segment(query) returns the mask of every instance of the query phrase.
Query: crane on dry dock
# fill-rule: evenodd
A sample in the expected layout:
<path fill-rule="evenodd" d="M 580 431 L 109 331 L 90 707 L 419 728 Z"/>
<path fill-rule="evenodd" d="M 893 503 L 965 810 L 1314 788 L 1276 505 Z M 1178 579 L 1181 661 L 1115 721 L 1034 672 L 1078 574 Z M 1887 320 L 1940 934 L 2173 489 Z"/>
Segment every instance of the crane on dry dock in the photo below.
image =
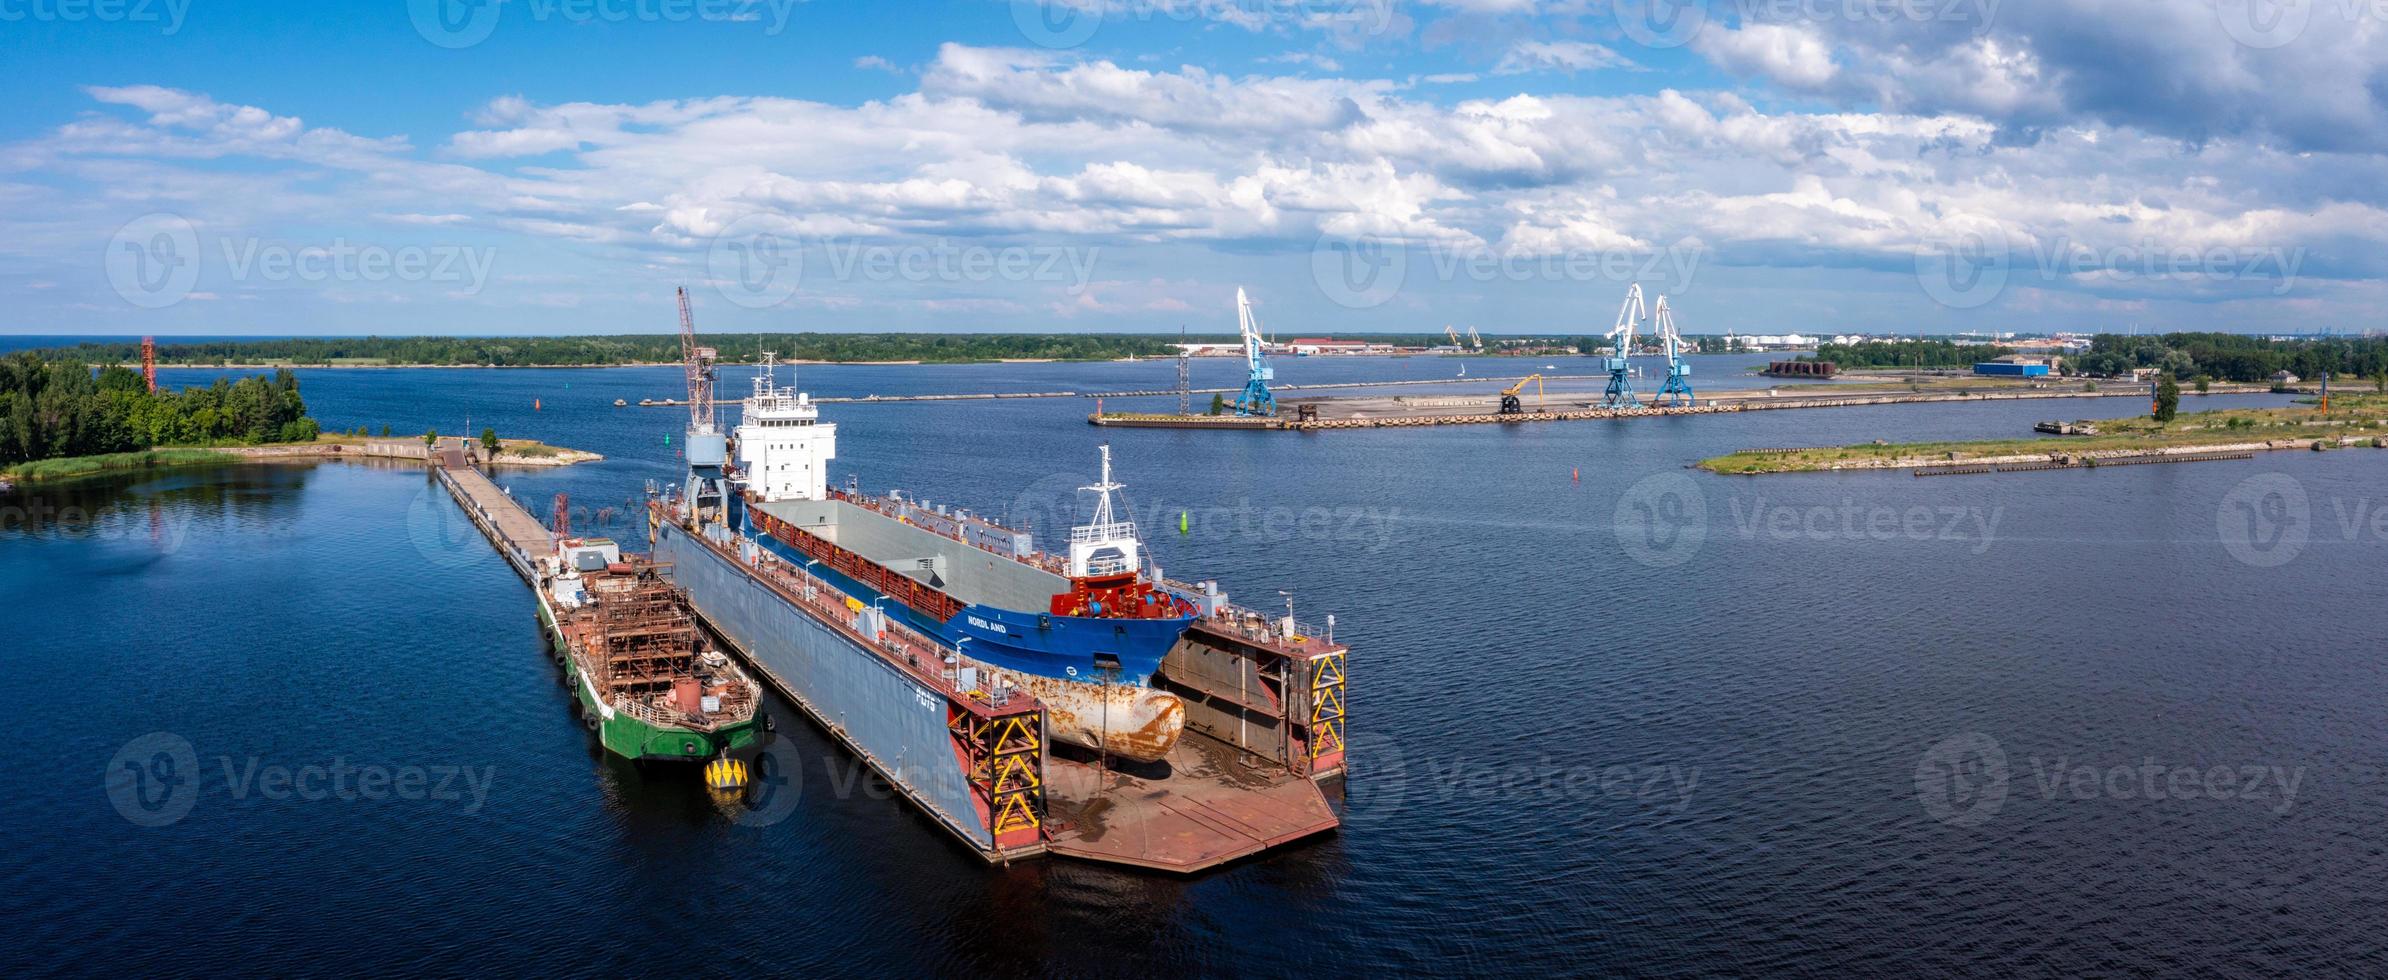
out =
<path fill-rule="evenodd" d="M 713 390 L 718 353 L 715 348 L 698 344 L 689 297 L 684 286 L 677 289 L 681 345 L 688 392 L 689 421 L 682 447 L 688 469 L 686 491 L 690 515 L 699 522 L 719 513 L 724 501 L 723 470 L 727 460 L 726 438 L 718 429 Z"/>
<path fill-rule="evenodd" d="M 1605 335 L 1615 343 L 1614 353 L 1605 362 L 1610 375 L 1601 405 L 1605 409 L 1615 410 L 1641 407 L 1632 389 L 1629 373 L 1630 369 L 1629 359 L 1637 327 L 1646 316 L 1642 292 L 1637 282 L 1630 285 L 1615 327 Z"/>
<path fill-rule="evenodd" d="M 1689 380 L 1690 368 L 1681 357 L 1681 340 L 1676 328 L 1667 297 L 1662 294 L 1657 299 L 1652 314 L 1653 330 L 1663 342 L 1668 364 L 1668 376 L 1653 403 L 1662 405 L 1692 405 L 1695 401 Z"/>
<path fill-rule="evenodd" d="M 1244 346 L 1248 369 L 1247 383 L 1232 405 L 1237 416 L 1273 416 L 1277 413 L 1275 400 L 1267 383 L 1273 379 L 1273 370 L 1267 362 L 1263 338 L 1245 291 L 1239 287 L 1236 296 L 1240 333 Z"/>
<path fill-rule="evenodd" d="M 1524 412 L 1520 395 L 1528 383 L 1534 384 L 1537 392 L 1537 411 L 1542 408 L 1545 400 L 1543 386 L 1544 377 L 1538 372 L 1522 378 L 1501 392 L 1498 413 L 1502 415 L 1516 415 Z"/>

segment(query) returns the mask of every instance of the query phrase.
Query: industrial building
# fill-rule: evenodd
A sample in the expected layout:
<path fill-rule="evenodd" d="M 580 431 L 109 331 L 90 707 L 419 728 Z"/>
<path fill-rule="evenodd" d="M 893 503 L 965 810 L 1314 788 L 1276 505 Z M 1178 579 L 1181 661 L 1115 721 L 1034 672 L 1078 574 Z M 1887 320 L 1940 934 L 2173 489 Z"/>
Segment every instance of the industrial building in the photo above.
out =
<path fill-rule="evenodd" d="M 1988 361 L 1974 363 L 1973 374 L 1987 376 L 2046 377 L 2052 372 L 2052 358 L 2010 354 Z"/>

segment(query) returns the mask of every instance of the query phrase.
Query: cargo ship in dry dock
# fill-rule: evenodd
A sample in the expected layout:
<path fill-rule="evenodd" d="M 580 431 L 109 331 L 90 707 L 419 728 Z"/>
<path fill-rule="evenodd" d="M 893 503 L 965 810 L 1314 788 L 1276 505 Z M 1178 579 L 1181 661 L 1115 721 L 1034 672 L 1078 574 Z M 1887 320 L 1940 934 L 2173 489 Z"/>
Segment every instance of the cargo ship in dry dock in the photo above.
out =
<path fill-rule="evenodd" d="M 685 594 L 702 627 L 741 663 L 939 825 L 991 862 L 1051 854 L 1179 872 L 1197 871 L 1329 832 L 1341 824 L 1320 783 L 1344 773 L 1344 648 L 1326 631 L 1232 605 L 1213 582 L 1190 585 L 1162 577 L 1131 523 L 1112 509 L 1108 454 L 1093 468 L 1094 519 L 1072 530 L 1060 554 L 1038 552 L 1029 534 L 896 493 L 872 495 L 828 485 L 837 429 L 807 396 L 761 373 L 732 434 L 719 429 L 713 395 L 716 352 L 697 343 L 685 289 L 680 292 L 681 342 L 689 393 L 683 483 L 649 487 L 648 527 L 654 560 Z"/>
<path fill-rule="evenodd" d="M 723 652 L 713 648 L 695 622 L 682 591 L 661 577 L 653 561 L 622 554 L 615 542 L 601 538 L 574 538 L 558 533 L 555 553 L 543 566 L 537 591 L 539 617 L 577 701 L 581 718 L 610 753 L 632 760 L 704 762 L 754 744 L 760 735 L 759 690 Z"/>
<path fill-rule="evenodd" d="M 1084 489 L 1098 495 L 1090 523 L 1072 528 L 1065 556 L 1035 552 L 1031 535 L 951 509 L 923 506 L 899 493 L 877 496 L 828 486 L 826 468 L 835 455 L 836 423 L 823 420 L 808 394 L 776 386 L 766 358 L 730 443 L 700 431 L 688 437 L 692 463 L 722 445 L 720 475 L 692 472 L 690 496 L 702 517 L 723 528 L 729 539 L 801 567 L 808 577 L 951 649 L 984 685 L 1028 692 L 1046 705 L 1053 739 L 1147 763 L 1165 758 L 1184 730 L 1180 698 L 1151 684 L 1162 660 L 1199 611 L 1196 599 L 1163 588 L 1132 523 L 1114 510 L 1108 447 L 1101 450 L 1098 480 Z"/>

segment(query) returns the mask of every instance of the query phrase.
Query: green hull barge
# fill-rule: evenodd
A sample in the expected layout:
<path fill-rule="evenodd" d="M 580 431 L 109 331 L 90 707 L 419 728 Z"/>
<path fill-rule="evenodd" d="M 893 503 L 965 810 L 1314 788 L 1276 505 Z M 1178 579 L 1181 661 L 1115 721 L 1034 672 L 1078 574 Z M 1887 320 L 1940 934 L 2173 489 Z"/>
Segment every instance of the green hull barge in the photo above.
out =
<path fill-rule="evenodd" d="M 636 557 L 626 560 L 611 541 L 594 537 L 559 540 L 555 559 L 546 565 L 538 593 L 538 615 L 566 684 L 573 690 L 581 719 L 609 753 L 631 760 L 705 763 L 757 744 L 764 733 L 758 686 L 723 653 L 713 647 L 688 610 L 685 594 L 660 576 L 658 566 Z"/>

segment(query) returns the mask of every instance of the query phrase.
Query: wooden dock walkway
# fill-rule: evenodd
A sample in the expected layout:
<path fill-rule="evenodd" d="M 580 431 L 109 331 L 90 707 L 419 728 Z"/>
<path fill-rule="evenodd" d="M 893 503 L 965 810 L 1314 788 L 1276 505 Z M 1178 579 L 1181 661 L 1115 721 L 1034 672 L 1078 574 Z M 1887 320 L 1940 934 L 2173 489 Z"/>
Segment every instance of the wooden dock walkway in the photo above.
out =
<path fill-rule="evenodd" d="M 551 531 L 474 466 L 475 454 L 469 442 L 461 438 L 443 439 L 433 454 L 433 473 L 477 527 L 527 582 L 538 584 L 537 562 L 554 553 L 556 541 Z"/>

